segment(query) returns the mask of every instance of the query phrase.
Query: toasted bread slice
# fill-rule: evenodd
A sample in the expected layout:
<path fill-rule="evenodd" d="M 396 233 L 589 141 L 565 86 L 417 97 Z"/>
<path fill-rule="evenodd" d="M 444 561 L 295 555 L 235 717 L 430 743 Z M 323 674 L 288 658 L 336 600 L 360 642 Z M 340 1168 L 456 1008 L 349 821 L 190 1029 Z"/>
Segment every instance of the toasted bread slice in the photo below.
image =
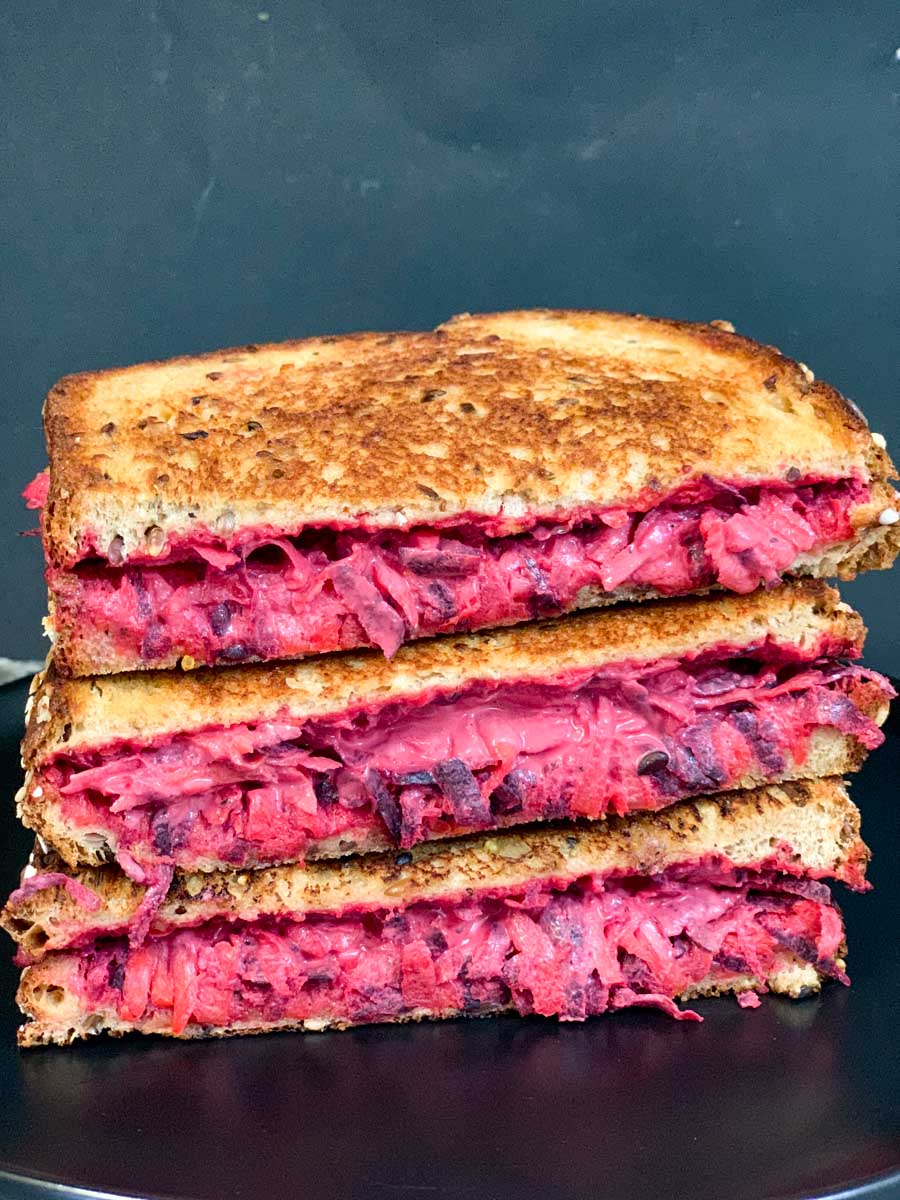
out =
<path fill-rule="evenodd" d="M 664 810 L 582 826 L 538 826 L 424 844 L 401 856 L 385 854 L 244 872 L 193 873 L 176 877 L 155 917 L 151 932 L 158 935 L 216 918 L 239 922 L 286 915 L 398 908 L 415 901 L 447 899 L 475 891 L 506 891 L 535 882 L 569 882 L 584 875 L 652 875 L 676 865 L 717 857 L 737 868 L 767 867 L 805 876 L 834 878 L 853 886 L 862 886 L 869 852 L 860 836 L 859 814 L 840 779 L 831 778 L 774 785 L 682 803 Z M 63 872 L 98 896 L 102 905 L 93 912 L 60 884 L 11 899 L 0 915 L 0 924 L 33 959 L 95 937 L 123 933 L 137 911 L 145 890 L 112 865 L 68 871 L 56 857 L 39 855 L 30 873 Z"/>
<path fill-rule="evenodd" d="M 717 870 L 770 871 L 802 880 L 834 877 L 861 888 L 868 852 L 859 835 L 859 815 L 839 780 L 821 780 L 685 803 L 667 811 L 585 829 L 571 826 L 476 837 L 418 848 L 406 863 L 384 855 L 300 869 L 285 868 L 241 875 L 189 876 L 176 883 L 154 921 L 156 939 L 212 921 L 243 922 L 249 930 L 261 918 L 309 918 L 315 914 L 342 915 L 402 910 L 419 902 L 453 903 L 468 898 L 498 896 L 541 885 L 563 890 L 585 876 L 611 881 L 620 876 L 655 876 L 670 869 L 715 864 Z M 89 913 L 59 885 L 12 901 L 2 913 L 2 923 L 33 961 L 24 973 L 17 1000 L 29 1019 L 20 1032 L 20 1044 L 65 1043 L 98 1032 L 122 1033 L 134 1030 L 197 1037 L 296 1029 L 340 1028 L 367 1019 L 412 1020 L 460 1015 L 462 1008 L 411 1007 L 404 1013 L 355 1019 L 342 1012 L 328 1018 L 251 1020 L 213 1024 L 185 1021 L 177 1030 L 166 1014 L 148 1009 L 142 1017 L 124 1020 L 114 1008 L 81 1000 L 78 990 L 82 958 L 95 940 L 124 932 L 140 901 L 140 889 L 112 868 L 81 871 L 74 878 L 103 900 L 99 910 Z M 766 988 L 796 996 L 818 988 L 823 974 L 843 974 L 843 947 L 834 961 L 802 961 L 785 940 L 783 953 L 764 976 L 742 973 L 704 977 L 678 993 L 682 997 Z M 504 1004 L 493 1004 L 476 1011 L 495 1011 Z M 52 861 L 39 863 L 42 869 L 59 867 Z"/>
<path fill-rule="evenodd" d="M 64 378 L 51 390 L 44 408 L 51 474 L 44 531 L 49 562 L 61 568 L 79 560 L 88 544 L 101 553 L 118 537 L 126 559 L 148 543 L 201 529 L 233 531 L 260 525 L 288 532 L 318 525 L 357 523 L 378 527 L 442 524 L 454 516 L 501 517 L 507 522 L 589 508 L 632 508 L 703 476 L 745 482 L 858 476 L 871 484 L 892 476 L 892 464 L 855 407 L 800 365 L 720 324 L 696 325 L 612 313 L 541 310 L 455 318 L 432 333 L 358 334 L 243 348 Z M 890 493 L 881 493 L 853 519 L 858 530 L 875 528 Z"/>
<path fill-rule="evenodd" d="M 44 411 L 51 466 L 43 520 L 55 662 L 61 673 L 78 675 L 283 659 L 377 644 L 388 656 L 404 641 L 465 629 L 493 627 L 584 608 L 721 587 L 740 592 L 793 575 L 853 577 L 858 570 L 888 566 L 900 547 L 892 463 L 856 408 L 801 366 L 724 328 L 605 313 L 540 311 L 456 318 L 432 333 L 364 334 L 237 350 L 66 378 L 51 391 Z"/>

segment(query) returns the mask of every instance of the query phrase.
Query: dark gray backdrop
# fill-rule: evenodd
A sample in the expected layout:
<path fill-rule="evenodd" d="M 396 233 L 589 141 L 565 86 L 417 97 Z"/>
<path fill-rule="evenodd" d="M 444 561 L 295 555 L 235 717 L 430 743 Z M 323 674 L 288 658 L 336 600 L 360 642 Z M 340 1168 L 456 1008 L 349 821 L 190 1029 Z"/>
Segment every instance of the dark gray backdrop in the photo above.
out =
<path fill-rule="evenodd" d="M 813 3 L 536 0 L 532 2 L 385 0 L 188 0 L 43 0 L 9 0 L 1 7 L 7 124 L 0 219 L 5 337 L 0 370 L 3 529 L 23 528 L 19 488 L 43 462 L 38 406 L 49 385 L 62 373 L 236 343 L 362 328 L 426 327 L 457 311 L 537 305 L 620 308 L 697 319 L 721 318 L 805 361 L 857 401 L 900 452 L 897 403 L 900 218 L 900 23 L 896 2 Z M 39 620 L 44 602 L 37 543 L 8 536 L 0 600 L 0 654 L 41 654 Z M 900 646 L 894 584 L 882 573 L 847 588 L 872 625 L 869 659 L 900 674 Z"/>

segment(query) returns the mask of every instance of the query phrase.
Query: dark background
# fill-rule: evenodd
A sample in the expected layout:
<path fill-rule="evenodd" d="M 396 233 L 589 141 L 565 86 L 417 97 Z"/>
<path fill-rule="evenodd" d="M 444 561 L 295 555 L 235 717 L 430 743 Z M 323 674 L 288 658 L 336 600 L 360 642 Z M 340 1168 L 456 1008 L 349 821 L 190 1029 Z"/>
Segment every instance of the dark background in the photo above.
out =
<path fill-rule="evenodd" d="M 459 2 L 415 0 L 142 0 L 4 0 L 0 14 L 6 136 L 0 168 L 0 256 L 3 350 L 0 360 L 0 518 L 5 569 L 0 576 L 0 654 L 40 655 L 43 601 L 38 544 L 12 534 L 27 524 L 17 492 L 44 462 L 38 405 L 61 373 L 240 343 L 359 328 L 429 327 L 453 313 L 533 305 L 607 307 L 699 319 L 721 318 L 801 359 L 856 400 L 899 452 L 900 286 L 900 22 L 896 0 L 774 4 L 758 0 Z M 10 1048 L 11 1004 L 2 1007 L 2 1163 L 89 1183 L 221 1195 L 298 1194 L 297 1170 L 322 1194 L 433 1194 L 548 1195 L 548 1177 L 566 1194 L 642 1195 L 803 1194 L 869 1175 L 896 1162 L 895 964 L 873 934 L 897 927 L 892 865 L 897 757 L 874 757 L 857 787 L 876 855 L 874 896 L 848 900 L 855 986 L 797 1008 L 770 1002 L 756 1015 L 710 1004 L 706 1026 L 669 1029 L 638 1013 L 569 1030 L 528 1022 L 362 1032 L 336 1039 L 265 1039 L 231 1046 L 111 1047 L 21 1057 Z M 876 573 L 847 588 L 872 625 L 869 660 L 900 675 L 900 639 L 891 577 Z M 0 704 L 4 777 L 14 776 L 21 687 Z M 155 1098 L 149 1149 L 146 1096 Z M 18 847 L 7 819 L 1 840 Z"/>
<path fill-rule="evenodd" d="M 63 373 L 231 344 L 362 328 L 427 327 L 457 311 L 540 305 L 614 308 L 700 319 L 721 318 L 807 362 L 854 399 L 900 451 L 897 402 L 900 235 L 900 25 L 896 1 L 843 3 L 542 1 L 505 3 L 384 0 L 127 2 L 6 0 L 1 9 L 7 132 L 0 213 L 5 346 L 0 363 L 2 521 L 10 532 L 27 525 L 16 496 L 43 459 L 38 406 L 49 385 Z M 0 654 L 42 654 L 38 620 L 44 605 L 37 544 L 11 536 L 5 542 L 0 604 Z M 872 625 L 869 660 L 900 674 L 900 649 L 891 579 L 882 573 L 847 588 Z"/>

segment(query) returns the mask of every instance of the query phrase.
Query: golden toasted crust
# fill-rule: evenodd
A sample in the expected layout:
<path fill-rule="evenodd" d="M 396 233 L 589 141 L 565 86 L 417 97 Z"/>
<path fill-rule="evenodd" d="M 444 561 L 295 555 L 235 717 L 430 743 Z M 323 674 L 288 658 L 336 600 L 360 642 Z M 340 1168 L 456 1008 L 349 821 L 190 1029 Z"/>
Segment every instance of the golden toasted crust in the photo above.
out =
<path fill-rule="evenodd" d="M 70 985 L 78 963 L 76 955 L 57 954 L 24 971 L 17 995 L 17 1002 L 28 1020 L 18 1031 L 17 1039 L 20 1046 L 65 1045 L 96 1034 L 107 1033 L 115 1037 L 134 1032 L 191 1039 L 260 1034 L 279 1031 L 320 1032 L 329 1029 L 346 1029 L 362 1023 L 343 1020 L 314 1019 L 303 1021 L 282 1020 L 266 1024 L 239 1022 L 216 1028 L 189 1023 L 181 1034 L 174 1036 L 162 1013 L 134 1022 L 124 1021 L 111 1010 L 85 1011 Z M 798 998 L 820 990 L 823 979 L 814 967 L 783 951 L 779 968 L 764 978 L 745 975 L 735 976 L 725 981 L 710 976 L 682 992 L 676 999 L 686 1001 L 700 997 L 718 996 L 761 989 Z M 392 1024 L 460 1017 L 483 1016 L 510 1010 L 497 1006 L 475 1013 L 452 1009 L 438 1011 L 416 1009 L 391 1020 Z M 844 970 L 847 962 L 842 958 L 836 960 L 837 968 Z"/>
<path fill-rule="evenodd" d="M 451 691 L 481 680 L 548 679 L 567 671 L 597 668 L 621 661 L 649 662 L 664 657 L 684 657 L 718 645 L 745 647 L 769 637 L 779 643 L 807 647 L 826 634 L 843 648 L 835 653 L 859 651 L 866 633 L 860 617 L 839 599 L 838 592 L 815 580 L 743 596 L 727 595 L 659 601 L 651 605 L 595 611 L 546 622 L 509 627 L 489 633 L 450 636 L 404 645 L 390 661 L 374 651 L 323 656 L 292 664 L 251 665 L 186 672 L 141 672 L 117 677 L 61 679 L 52 667 L 33 681 L 23 753 L 25 767 L 34 769 L 57 751 L 100 747 L 122 738 L 145 741 L 188 730 L 265 719 L 280 713 L 302 719 L 438 691 Z"/>
<path fill-rule="evenodd" d="M 682 803 L 661 811 L 585 826 L 566 825 L 534 827 L 423 844 L 399 859 L 389 854 L 240 873 L 192 873 L 176 878 L 152 926 L 159 933 L 218 917 L 247 921 L 267 916 L 400 907 L 418 900 L 450 899 L 470 891 L 511 890 L 538 881 L 567 883 L 583 875 L 653 874 L 678 864 L 720 855 L 738 868 L 776 862 L 782 868 L 859 883 L 870 855 L 859 834 L 859 815 L 839 778 L 782 784 Z M 7 904 L 0 916 L 0 924 L 33 958 L 71 945 L 87 932 L 96 936 L 125 929 L 145 891 L 113 866 L 81 869 L 69 874 L 101 897 L 102 908 L 88 913 L 59 885 Z M 40 870 L 63 870 L 63 864 L 54 859 L 38 864 Z"/>
<path fill-rule="evenodd" d="M 64 378 L 50 391 L 44 410 L 52 479 L 45 515 L 45 538 L 50 560 L 61 567 L 76 560 L 88 534 L 103 552 L 118 535 L 128 556 L 155 526 L 168 535 L 203 527 L 218 530 L 268 524 L 282 530 L 345 520 L 387 526 L 432 522 L 468 512 L 515 520 L 590 505 L 632 506 L 645 495 L 661 495 L 702 474 L 750 481 L 858 473 L 873 481 L 891 476 L 891 461 L 871 436 L 860 413 L 830 386 L 812 382 L 811 372 L 772 349 L 718 327 L 607 313 L 542 310 L 456 318 L 431 333 L 361 334 L 253 347 Z M 878 516 L 856 514 L 855 525 L 874 525 Z"/>

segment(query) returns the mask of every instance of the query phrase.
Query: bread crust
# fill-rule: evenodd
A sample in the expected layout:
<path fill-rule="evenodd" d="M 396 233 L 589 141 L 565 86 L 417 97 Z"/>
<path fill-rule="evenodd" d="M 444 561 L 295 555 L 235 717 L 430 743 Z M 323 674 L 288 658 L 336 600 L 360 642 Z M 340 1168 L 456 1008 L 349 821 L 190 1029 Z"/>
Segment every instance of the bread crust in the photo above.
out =
<path fill-rule="evenodd" d="M 860 815 L 839 778 L 788 783 L 679 803 L 667 809 L 585 825 L 536 826 L 419 845 L 401 856 L 384 854 L 297 866 L 283 866 L 251 871 L 177 875 L 154 920 L 153 932 L 162 933 L 217 917 L 245 921 L 272 916 L 402 907 L 417 900 L 451 899 L 474 891 L 507 891 L 537 881 L 566 884 L 583 875 L 654 874 L 678 864 L 720 856 L 736 867 L 774 866 L 783 870 L 861 885 L 870 853 L 860 837 Z M 123 932 L 136 911 L 145 890 L 113 866 L 66 872 L 98 895 L 103 904 L 97 912 L 86 912 L 63 887 L 54 886 L 7 904 L 0 915 L 0 924 L 34 959 L 77 943 L 79 939 Z M 39 870 L 66 870 L 53 856 L 37 864 Z"/>
<path fill-rule="evenodd" d="M 126 557 L 147 546 L 151 529 L 170 537 L 199 529 L 239 529 L 265 524 L 289 532 L 313 525 L 347 522 L 388 527 L 440 522 L 465 513 L 516 521 L 592 506 L 633 507 L 704 475 L 753 482 L 802 477 L 859 475 L 871 482 L 892 477 L 894 467 L 855 407 L 797 362 L 724 328 L 612 313 L 540 310 L 454 318 L 433 332 L 346 335 L 229 350 L 114 370 L 67 376 L 53 387 L 43 408 L 51 477 L 44 529 L 48 557 L 57 568 L 73 564 L 90 544 L 104 554 L 114 538 L 121 538 Z M 870 515 L 857 514 L 857 526 L 875 524 Z"/>
<path fill-rule="evenodd" d="M 76 996 L 67 987 L 77 963 L 73 955 L 59 954 L 25 970 L 17 994 L 17 1003 L 29 1019 L 18 1030 L 17 1038 L 19 1046 L 64 1045 L 101 1033 L 116 1037 L 136 1032 L 190 1040 L 281 1032 L 317 1032 L 350 1028 L 363 1023 L 338 1020 L 279 1021 L 268 1024 L 235 1023 L 217 1029 L 190 1022 L 181 1034 L 173 1034 L 161 1015 L 134 1022 L 123 1021 L 111 1011 L 83 1014 Z M 764 978 L 746 975 L 736 976 L 726 982 L 708 977 L 675 997 L 682 1001 L 762 989 L 796 998 L 821 990 L 823 978 L 814 967 L 797 959 L 785 950 L 779 969 Z M 449 1009 L 441 1011 L 417 1009 L 389 1021 L 394 1024 L 463 1017 L 486 1016 L 512 1010 L 497 1006 L 477 1012 Z M 836 960 L 836 966 L 843 971 L 847 963 L 841 958 Z"/>
<path fill-rule="evenodd" d="M 34 679 L 28 705 L 22 764 L 32 772 L 56 752 L 103 747 L 123 739 L 147 742 L 176 733 L 285 715 L 307 719 L 434 692 L 450 692 L 479 681 L 546 680 L 570 671 L 598 668 L 620 661 L 648 662 L 665 657 L 681 657 L 719 646 L 748 647 L 769 638 L 783 645 L 808 646 L 823 636 L 832 641 L 836 655 L 860 653 L 866 632 L 861 618 L 821 581 L 802 581 L 741 596 L 731 594 L 673 599 L 646 605 L 587 612 L 565 618 L 464 635 L 454 635 L 403 645 L 392 660 L 370 651 L 314 657 L 299 663 L 250 665 L 191 671 L 150 671 L 108 678 L 61 678 L 53 665 Z"/>

